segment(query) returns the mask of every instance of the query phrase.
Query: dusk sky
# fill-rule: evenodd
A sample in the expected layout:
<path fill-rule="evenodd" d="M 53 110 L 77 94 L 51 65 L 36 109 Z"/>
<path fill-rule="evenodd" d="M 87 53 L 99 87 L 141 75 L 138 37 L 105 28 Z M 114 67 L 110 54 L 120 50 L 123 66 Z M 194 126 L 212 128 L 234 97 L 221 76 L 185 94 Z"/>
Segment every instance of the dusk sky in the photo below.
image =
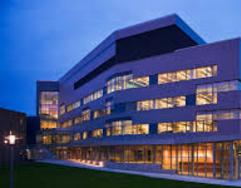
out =
<path fill-rule="evenodd" d="M 241 0 L 101 0 L 84 1 L 80 0 L 0 0 L 0 107 L 8 108 L 19 111 L 25 112 L 29 115 L 35 115 L 35 103 L 36 80 L 57 80 L 105 38 L 115 30 L 134 24 L 170 14 L 176 13 L 183 19 L 203 38 L 208 42 L 212 42 L 241 36 Z"/>

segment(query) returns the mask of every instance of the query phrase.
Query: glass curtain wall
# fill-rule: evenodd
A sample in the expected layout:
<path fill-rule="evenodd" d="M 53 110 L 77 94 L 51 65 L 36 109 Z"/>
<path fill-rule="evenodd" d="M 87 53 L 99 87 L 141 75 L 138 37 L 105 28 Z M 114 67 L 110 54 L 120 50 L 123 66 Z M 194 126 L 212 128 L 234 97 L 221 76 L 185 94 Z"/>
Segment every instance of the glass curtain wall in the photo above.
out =
<path fill-rule="evenodd" d="M 241 142 L 237 141 L 238 142 L 206 143 L 187 144 L 177 145 L 137 145 L 129 146 L 125 145 L 121 146 L 107 146 L 85 147 L 80 148 L 80 160 L 99 161 L 110 161 L 120 163 L 154 164 L 158 164 L 162 170 L 172 171 L 175 173 L 185 175 L 205 177 L 227 179 L 235 179 L 240 178 L 239 154 L 241 146 Z"/>

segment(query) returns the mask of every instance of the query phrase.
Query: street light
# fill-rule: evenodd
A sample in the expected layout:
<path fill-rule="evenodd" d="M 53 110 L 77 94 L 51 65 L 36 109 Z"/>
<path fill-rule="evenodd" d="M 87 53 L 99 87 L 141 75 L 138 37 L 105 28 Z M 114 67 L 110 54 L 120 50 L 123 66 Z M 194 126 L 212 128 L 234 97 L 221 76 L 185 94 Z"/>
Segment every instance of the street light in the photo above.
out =
<path fill-rule="evenodd" d="M 10 146 L 10 188 L 14 188 L 14 146 L 16 142 L 17 138 L 16 135 L 12 134 L 12 131 L 10 131 L 10 134 L 6 137 L 5 138 L 4 142 L 5 144 L 9 144 Z"/>

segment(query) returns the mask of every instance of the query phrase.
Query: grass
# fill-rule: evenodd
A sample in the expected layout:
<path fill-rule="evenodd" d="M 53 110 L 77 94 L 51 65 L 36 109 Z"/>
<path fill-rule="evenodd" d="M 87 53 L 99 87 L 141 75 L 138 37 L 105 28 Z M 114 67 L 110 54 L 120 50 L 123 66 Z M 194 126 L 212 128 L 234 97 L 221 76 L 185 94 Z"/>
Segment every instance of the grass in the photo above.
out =
<path fill-rule="evenodd" d="M 217 188 L 223 186 L 218 186 L 203 184 L 184 182 L 168 180 L 151 178 L 134 175 L 123 174 L 119 173 L 111 173 L 92 170 L 76 168 L 53 165 L 49 164 L 31 163 L 28 163 L 15 166 L 15 188 Z M 8 187 L 8 177 L 9 173 L 6 167 L 0 167 L 0 187 L 3 188 Z"/>

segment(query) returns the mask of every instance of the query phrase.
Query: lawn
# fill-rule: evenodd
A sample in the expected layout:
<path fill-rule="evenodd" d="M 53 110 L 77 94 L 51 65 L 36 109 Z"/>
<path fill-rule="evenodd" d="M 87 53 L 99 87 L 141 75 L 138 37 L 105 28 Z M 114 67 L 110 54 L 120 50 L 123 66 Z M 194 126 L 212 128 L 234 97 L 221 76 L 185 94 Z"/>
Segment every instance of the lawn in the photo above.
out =
<path fill-rule="evenodd" d="M 168 180 L 160 179 L 156 179 L 134 175 L 111 173 L 85 169 L 66 167 L 60 166 L 47 164 L 29 163 L 24 164 L 15 166 L 15 188 L 217 188 L 223 186 L 218 186 L 202 184 L 183 182 Z M 0 188 L 8 188 L 8 172 L 7 168 L 0 167 Z"/>

